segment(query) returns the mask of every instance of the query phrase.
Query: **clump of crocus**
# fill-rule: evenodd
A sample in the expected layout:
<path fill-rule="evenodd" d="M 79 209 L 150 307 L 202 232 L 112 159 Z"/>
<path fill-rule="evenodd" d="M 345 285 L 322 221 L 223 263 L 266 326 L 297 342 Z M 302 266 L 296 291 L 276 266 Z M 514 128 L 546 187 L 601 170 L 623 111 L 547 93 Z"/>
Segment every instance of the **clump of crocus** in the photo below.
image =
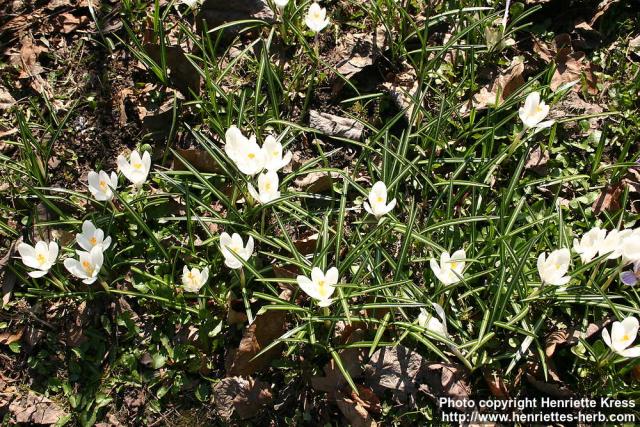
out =
<path fill-rule="evenodd" d="M 330 21 L 326 16 L 326 9 L 321 7 L 316 1 L 310 7 L 305 18 L 305 23 L 313 32 L 318 33 L 324 29 L 328 25 Z"/>
<path fill-rule="evenodd" d="M 253 176 L 265 169 L 269 171 L 275 172 L 287 165 L 291 160 L 293 154 L 289 151 L 283 157 L 283 149 L 282 144 L 271 135 L 266 138 L 262 148 L 257 144 L 255 134 L 249 138 L 245 137 L 239 129 L 234 125 L 229 128 L 225 135 L 225 151 L 228 156 L 236 165 L 239 170 L 246 175 Z"/>
<path fill-rule="evenodd" d="M 391 202 L 387 204 L 387 188 L 384 182 L 378 181 L 373 186 L 368 196 L 368 203 L 366 200 L 363 205 L 365 210 L 377 218 L 379 218 L 390 212 L 396 206 L 396 199 L 394 198 Z"/>
<path fill-rule="evenodd" d="M 235 233 L 231 236 L 228 233 L 224 232 L 220 235 L 220 248 L 224 258 L 226 266 L 232 269 L 238 269 L 242 268 L 243 264 L 237 257 L 239 257 L 245 261 L 247 261 L 252 256 L 254 248 L 254 242 L 253 237 L 249 236 L 246 246 L 244 244 L 242 239 L 239 234 Z"/>
<path fill-rule="evenodd" d="M 454 284 L 460 281 L 464 271 L 466 255 L 465 250 L 458 250 L 451 255 L 446 251 L 441 254 L 439 264 L 433 257 L 430 261 L 431 268 L 435 275 L 443 284 L 448 285 Z"/>
<path fill-rule="evenodd" d="M 86 251 L 91 251 L 94 247 L 99 246 L 101 247 L 103 251 L 107 250 L 111 244 L 111 237 L 105 237 L 103 229 L 97 228 L 90 220 L 85 220 L 82 225 L 82 232 L 76 235 L 76 241 L 81 248 Z"/>
<path fill-rule="evenodd" d="M 99 201 L 110 201 L 114 196 L 113 190 L 117 189 L 118 181 L 117 173 L 113 172 L 109 175 L 104 171 L 96 172 L 91 170 L 88 174 L 88 186 L 89 190 L 95 199 Z"/>
<path fill-rule="evenodd" d="M 56 242 L 49 242 L 39 241 L 34 246 L 24 243 L 20 243 L 17 247 L 17 249 L 25 266 L 32 268 L 34 271 L 28 272 L 28 275 L 34 278 L 38 278 L 46 275 L 51 268 L 55 263 L 59 252 L 59 248 Z"/>
<path fill-rule="evenodd" d="M 119 171 L 137 188 L 140 188 L 146 182 L 151 166 L 151 158 L 149 152 L 143 152 L 142 158 L 137 150 L 133 150 L 130 155 L 129 160 L 126 159 L 124 155 L 119 155 L 117 159 L 117 163 Z"/>
<path fill-rule="evenodd" d="M 255 189 L 252 184 L 248 184 L 248 190 L 252 197 L 261 204 L 265 204 L 277 199 L 280 197 L 279 184 L 279 179 L 276 172 L 266 172 L 258 176 L 258 190 Z"/>
<path fill-rule="evenodd" d="M 543 283 L 559 286 L 565 285 L 570 281 L 571 277 L 566 275 L 569 269 L 571 258 L 569 249 L 565 248 L 552 251 L 547 258 L 544 252 L 539 255 L 537 262 L 537 268 L 541 279 Z"/>
<path fill-rule="evenodd" d="M 600 247 L 606 236 L 606 230 L 594 227 L 582 236 L 580 240 L 574 238 L 573 245 L 574 251 L 579 254 L 583 263 L 586 263 L 592 260 L 597 254 L 600 248 Z"/>
<path fill-rule="evenodd" d="M 81 279 L 86 284 L 92 284 L 97 280 L 99 271 L 102 267 L 104 259 L 103 250 L 102 246 L 98 245 L 93 247 L 90 251 L 76 251 L 80 259 L 68 258 L 64 260 L 64 266 L 71 274 Z"/>
<path fill-rule="evenodd" d="M 620 247 L 620 252 L 622 256 L 622 259 L 625 264 L 640 261 L 640 229 L 635 229 L 625 237 L 622 239 Z"/>
<path fill-rule="evenodd" d="M 271 135 L 267 136 L 261 149 L 263 152 L 265 160 L 265 168 L 269 171 L 275 172 L 281 169 L 290 163 L 292 156 L 291 151 L 287 151 L 287 153 L 283 155 L 283 146 L 276 138 Z"/>
<path fill-rule="evenodd" d="M 551 126 L 553 124 L 553 120 L 543 121 L 549 113 L 549 106 L 543 101 L 541 101 L 539 92 L 532 92 L 527 97 L 525 101 L 524 106 L 519 109 L 519 116 L 523 123 L 525 129 L 532 128 L 539 128 L 539 129 Z"/>
<path fill-rule="evenodd" d="M 631 235 L 632 231 L 629 229 L 621 230 L 614 229 L 609 231 L 604 239 L 600 242 L 598 254 L 601 256 L 608 254 L 607 259 L 615 259 L 620 257 L 622 253 L 622 243 L 625 238 Z"/>
<path fill-rule="evenodd" d="M 635 317 L 631 316 L 626 318 L 621 322 L 617 321 L 612 323 L 611 333 L 605 328 L 602 332 L 603 341 L 616 353 L 624 357 L 630 358 L 640 356 L 640 346 L 630 347 L 636 339 L 639 327 L 639 322 Z"/>
<path fill-rule="evenodd" d="M 236 165 L 241 172 L 247 175 L 253 176 L 264 169 L 265 161 L 264 154 L 257 143 L 254 135 L 247 139 L 236 126 L 231 126 L 227 131 L 225 135 L 225 151 L 228 156 Z"/>
<path fill-rule="evenodd" d="M 319 267 L 314 267 L 311 272 L 311 276 L 310 278 L 303 275 L 297 275 L 297 283 L 304 292 L 312 298 L 318 301 L 318 305 L 321 307 L 328 307 L 333 301 L 331 298 L 335 290 L 335 286 L 338 282 L 339 278 L 339 273 L 337 268 L 333 267 L 329 269 L 324 274 Z"/>
<path fill-rule="evenodd" d="M 186 265 L 183 267 L 182 282 L 182 286 L 185 291 L 189 292 L 198 293 L 207 281 L 209 276 L 209 271 L 208 267 L 203 268 L 202 271 L 194 267 L 195 268 L 189 269 Z"/>

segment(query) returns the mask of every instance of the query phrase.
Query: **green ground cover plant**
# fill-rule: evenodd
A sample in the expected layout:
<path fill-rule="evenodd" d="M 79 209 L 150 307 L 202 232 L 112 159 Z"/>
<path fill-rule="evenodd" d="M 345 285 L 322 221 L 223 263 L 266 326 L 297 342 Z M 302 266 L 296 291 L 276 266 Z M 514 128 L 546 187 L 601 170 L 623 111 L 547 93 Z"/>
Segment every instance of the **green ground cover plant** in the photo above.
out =
<path fill-rule="evenodd" d="M 637 1 L 568 1 L 390 0 L 313 2 L 304 0 L 123 1 L 28 5 L 1 22 L 7 50 L 0 66 L 0 222 L 2 305 L 0 316 L 0 412 L 4 422 L 74 425 L 403 425 L 441 422 L 438 399 L 608 396 L 637 402 L 640 298 L 635 285 L 640 278 L 638 107 L 640 56 Z"/>

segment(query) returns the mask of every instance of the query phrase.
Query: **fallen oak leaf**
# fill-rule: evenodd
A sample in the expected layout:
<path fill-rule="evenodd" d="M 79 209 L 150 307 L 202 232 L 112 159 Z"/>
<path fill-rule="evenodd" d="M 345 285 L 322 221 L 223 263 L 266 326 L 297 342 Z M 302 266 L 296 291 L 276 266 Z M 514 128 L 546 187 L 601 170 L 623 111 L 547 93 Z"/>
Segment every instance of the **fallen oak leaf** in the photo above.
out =
<path fill-rule="evenodd" d="M 196 148 L 191 148 L 187 149 L 177 148 L 175 151 L 185 160 L 198 171 L 210 173 L 219 173 L 223 171 L 222 167 L 215 160 L 207 150 Z M 187 167 L 179 157 L 174 158 L 173 169 L 176 170 L 187 170 Z"/>
<path fill-rule="evenodd" d="M 490 85 L 482 88 L 478 94 L 474 95 L 472 99 L 473 107 L 478 110 L 486 109 L 490 106 L 494 106 L 501 103 L 524 84 L 524 63 L 516 57 L 507 69 L 499 73 L 498 75 Z"/>
<path fill-rule="evenodd" d="M 607 185 L 602 191 L 598 198 L 592 203 L 592 209 L 595 214 L 598 214 L 604 211 L 611 212 L 615 212 L 619 211 L 621 207 L 620 203 L 620 199 L 623 192 L 624 184 L 621 182 L 617 182 L 619 183 Z"/>
<path fill-rule="evenodd" d="M 334 401 L 337 397 L 337 393 L 348 383 L 333 357 L 324 367 L 324 376 L 317 376 L 311 378 L 312 387 L 318 391 L 323 391 L 329 393 L 329 398 Z M 352 347 L 340 350 L 338 354 L 344 369 L 352 378 L 360 375 L 362 371 L 361 365 L 364 359 L 364 349 Z M 360 341 L 364 338 L 365 332 L 362 328 L 358 328 L 347 325 L 339 338 L 340 344 L 352 344 Z"/>
<path fill-rule="evenodd" d="M 0 344 L 9 345 L 13 344 L 12 343 L 20 341 L 24 333 L 24 328 L 22 328 L 15 332 L 10 332 L 8 331 L 0 333 Z"/>
<path fill-rule="evenodd" d="M 375 28 L 375 34 L 363 33 L 347 34 L 339 40 L 337 45 L 332 54 L 334 61 L 336 70 L 344 79 L 348 80 L 368 66 L 373 64 L 386 48 L 386 37 L 384 27 Z M 334 93 L 345 85 L 345 81 L 340 79 L 334 87 Z"/>
<path fill-rule="evenodd" d="M 310 110 L 309 127 L 318 131 L 328 136 L 345 138 L 357 141 L 361 140 L 364 130 L 364 125 L 360 122 L 356 120 L 321 112 L 314 110 Z"/>
<path fill-rule="evenodd" d="M 342 177 L 338 172 L 312 172 L 304 176 L 298 178 L 294 181 L 294 185 L 300 190 L 309 193 L 315 193 L 313 194 L 322 193 L 331 190 L 333 185 L 333 180 Z"/>
<path fill-rule="evenodd" d="M 242 339 L 238 348 L 228 353 L 226 363 L 226 370 L 228 374 L 232 376 L 239 375 L 249 375 L 266 368 L 270 365 L 271 361 L 280 354 L 281 345 L 274 346 L 257 358 L 255 356 L 259 354 L 262 350 L 284 334 L 285 330 L 286 311 L 280 310 L 267 310 L 255 318 L 252 324 L 246 327 Z M 285 290 L 280 293 L 280 298 L 284 300 L 289 300 L 293 294 L 290 290 Z"/>
<path fill-rule="evenodd" d="M 336 399 L 336 405 L 352 427 L 376 427 L 377 423 L 371 416 L 360 400 L 352 397 L 348 397 L 341 393 L 339 393 Z"/>
<path fill-rule="evenodd" d="M 410 64 L 404 62 L 405 71 L 398 74 L 390 81 L 383 83 L 382 87 L 387 91 L 395 105 L 402 111 L 407 121 L 410 122 L 416 105 L 415 100 L 418 94 L 419 84 L 416 71 Z M 419 114 L 415 120 L 419 122 Z"/>
<path fill-rule="evenodd" d="M 230 420 L 235 411 L 241 419 L 247 419 L 253 417 L 264 407 L 270 403 L 272 399 L 272 395 L 267 383 L 248 377 L 235 376 L 224 378 L 213 387 L 213 394 L 216 411 L 220 417 L 226 421 Z"/>
<path fill-rule="evenodd" d="M 46 425 L 52 425 L 57 423 L 68 415 L 52 400 L 30 391 L 25 395 L 19 396 L 13 399 L 9 406 L 9 410 L 15 423 Z"/>

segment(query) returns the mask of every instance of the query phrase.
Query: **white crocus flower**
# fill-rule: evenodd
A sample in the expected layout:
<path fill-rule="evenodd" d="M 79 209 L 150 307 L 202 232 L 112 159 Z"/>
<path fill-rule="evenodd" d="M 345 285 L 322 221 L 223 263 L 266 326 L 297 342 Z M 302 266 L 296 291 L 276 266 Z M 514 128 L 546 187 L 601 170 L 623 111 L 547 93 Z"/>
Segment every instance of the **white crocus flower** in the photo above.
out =
<path fill-rule="evenodd" d="M 570 252 L 568 248 L 563 248 L 550 252 L 548 259 L 545 252 L 540 254 L 537 261 L 537 268 L 541 279 L 544 283 L 559 286 L 565 285 L 570 281 L 571 277 L 566 275 L 568 271 L 571 258 Z"/>
<path fill-rule="evenodd" d="M 204 0 L 181 0 L 181 2 L 190 8 L 193 9 L 199 6 Z"/>
<path fill-rule="evenodd" d="M 103 229 L 97 228 L 91 221 L 87 220 L 82 223 L 82 233 L 76 234 L 76 240 L 79 246 L 86 251 L 91 251 L 94 247 L 99 246 L 101 247 L 103 251 L 107 250 L 111 243 L 111 237 L 104 237 Z"/>
<path fill-rule="evenodd" d="M 419 325 L 424 328 L 432 332 L 445 338 L 449 338 L 446 321 L 446 317 L 443 308 L 439 304 L 433 303 L 432 304 L 437 314 L 440 318 L 440 320 L 428 313 L 424 308 L 420 308 L 420 313 L 417 320 Z"/>
<path fill-rule="evenodd" d="M 118 170 L 137 188 L 140 188 L 146 182 L 151 166 L 151 158 L 149 152 L 143 152 L 142 158 L 137 150 L 133 150 L 130 155 L 129 162 L 123 155 L 119 155 L 117 159 Z"/>
<path fill-rule="evenodd" d="M 117 173 L 113 172 L 109 175 L 104 171 L 96 172 L 91 170 L 88 174 L 88 186 L 89 190 L 95 199 L 99 201 L 110 201 L 114 196 L 113 190 L 117 189 L 118 181 Z"/>
<path fill-rule="evenodd" d="M 439 265 L 433 257 L 430 261 L 430 265 L 435 275 L 443 284 L 448 285 L 454 284 L 460 281 L 464 271 L 466 254 L 464 250 L 458 250 L 451 255 L 446 251 L 441 254 Z"/>
<path fill-rule="evenodd" d="M 64 260 L 64 266 L 70 273 L 79 278 L 86 284 L 92 284 L 97 280 L 99 271 L 102 267 L 103 261 L 103 252 L 101 246 L 94 246 L 89 252 L 85 251 L 77 251 L 79 259 L 68 258 Z"/>
<path fill-rule="evenodd" d="M 209 276 L 209 271 L 208 267 L 203 268 L 202 271 L 194 267 L 190 271 L 186 264 L 183 268 L 182 280 L 182 284 L 185 291 L 189 292 L 198 293 L 207 281 Z"/>
<path fill-rule="evenodd" d="M 607 329 L 603 329 L 602 334 L 603 341 L 615 352 L 621 356 L 630 358 L 640 356 L 640 346 L 629 348 L 636 339 L 639 327 L 639 322 L 635 317 L 631 316 L 626 318 L 621 322 L 617 321 L 612 324 L 611 331 L 611 335 Z"/>
<path fill-rule="evenodd" d="M 525 128 L 543 128 L 551 126 L 553 124 L 553 120 L 543 122 L 549 112 L 549 106 L 544 103 L 544 101 L 541 101 L 539 92 L 532 92 L 527 97 L 525 101 L 524 106 L 519 109 L 519 114 L 520 118 L 524 124 Z"/>
<path fill-rule="evenodd" d="M 324 29 L 328 25 L 330 21 L 326 16 L 326 9 L 321 7 L 316 1 L 310 7 L 305 18 L 305 22 L 308 27 L 314 32 L 318 33 Z"/>
<path fill-rule="evenodd" d="M 258 191 L 254 188 L 252 184 L 248 184 L 248 190 L 252 197 L 260 203 L 265 204 L 277 199 L 280 197 L 280 191 L 278 190 L 279 184 L 279 179 L 276 172 L 266 172 L 258 176 Z"/>
<path fill-rule="evenodd" d="M 631 235 L 632 230 L 628 229 L 622 230 L 613 229 L 608 232 L 606 237 L 601 243 L 599 249 L 599 255 L 601 256 L 609 253 L 608 259 L 615 259 L 621 256 L 622 248 L 622 243 L 625 238 Z"/>
<path fill-rule="evenodd" d="M 324 274 L 321 269 L 317 267 L 314 267 L 311 272 L 311 278 L 301 275 L 297 275 L 297 283 L 304 292 L 312 298 L 317 300 L 320 307 L 328 307 L 333 301 L 331 297 L 335 290 L 335 286 L 338 282 L 339 276 L 338 268 L 333 267 L 329 269 Z"/>
<path fill-rule="evenodd" d="M 368 196 L 368 202 L 365 201 L 363 205 L 365 210 L 377 218 L 379 218 L 390 212 L 396 206 L 396 200 L 395 198 L 387 205 L 387 188 L 384 182 L 378 181 L 373 186 Z"/>
<path fill-rule="evenodd" d="M 236 257 L 236 255 L 246 261 L 252 256 L 254 248 L 254 241 L 252 236 L 248 238 L 246 246 L 244 246 L 242 239 L 239 234 L 235 233 L 231 236 L 227 233 L 223 232 L 220 237 L 220 248 L 225 260 L 225 265 L 230 268 L 234 269 L 238 269 L 242 268 L 242 264 Z"/>
<path fill-rule="evenodd" d="M 580 242 L 576 237 L 573 242 L 573 250 L 580 255 L 583 263 L 587 263 L 593 259 L 597 254 L 600 248 L 600 247 L 606 236 L 606 230 L 594 227 L 582 236 Z"/>
<path fill-rule="evenodd" d="M 625 263 L 631 263 L 635 262 L 640 261 L 640 229 L 635 229 L 625 237 L 621 240 L 620 251 L 622 255 L 622 258 Z"/>
<path fill-rule="evenodd" d="M 228 156 L 236 165 L 239 170 L 244 174 L 252 176 L 262 171 L 265 166 L 265 157 L 263 152 L 257 143 L 254 135 L 247 139 L 236 126 L 231 126 L 227 131 L 225 135 L 225 151 Z"/>
<path fill-rule="evenodd" d="M 35 247 L 24 243 L 20 243 L 17 248 L 23 263 L 28 267 L 35 269 L 35 271 L 28 272 L 28 275 L 34 278 L 45 276 L 54 264 L 58 256 L 59 248 L 56 242 L 48 242 L 40 241 L 36 243 Z"/>
<path fill-rule="evenodd" d="M 284 10 L 287 5 L 289 0 L 274 0 L 274 2 L 276 6 L 280 11 Z"/>
<path fill-rule="evenodd" d="M 283 156 L 283 148 L 281 143 L 276 140 L 277 139 L 270 135 L 266 137 L 262 149 L 265 161 L 265 168 L 269 171 L 277 171 L 289 164 L 292 158 L 292 154 L 290 150 Z"/>

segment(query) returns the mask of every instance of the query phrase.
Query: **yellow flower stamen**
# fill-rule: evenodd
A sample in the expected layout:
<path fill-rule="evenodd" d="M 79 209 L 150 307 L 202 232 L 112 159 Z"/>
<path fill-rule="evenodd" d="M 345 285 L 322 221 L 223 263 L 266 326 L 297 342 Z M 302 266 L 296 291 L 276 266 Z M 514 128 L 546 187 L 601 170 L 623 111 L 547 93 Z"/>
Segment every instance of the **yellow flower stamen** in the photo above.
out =
<path fill-rule="evenodd" d="M 92 237 L 90 240 L 90 243 L 95 246 L 97 244 L 97 240 L 96 237 Z"/>
<path fill-rule="evenodd" d="M 38 254 L 36 257 L 37 262 L 41 265 L 45 263 L 46 261 L 46 256 L 42 254 Z"/>
<path fill-rule="evenodd" d="M 326 284 L 324 280 L 320 280 L 319 282 L 318 280 L 318 290 L 319 294 L 324 298 L 327 293 L 327 288 Z"/>
<path fill-rule="evenodd" d="M 140 163 L 136 163 L 138 162 L 134 163 L 133 162 L 133 167 L 138 170 L 141 169 L 143 165 Z"/>
<path fill-rule="evenodd" d="M 102 180 L 99 182 L 99 186 L 103 191 L 107 189 L 107 183 L 103 180 Z"/>
<path fill-rule="evenodd" d="M 250 159 L 253 159 L 257 156 L 253 153 L 250 153 L 246 156 Z"/>
<path fill-rule="evenodd" d="M 89 262 L 85 260 L 86 261 L 82 261 L 82 265 L 85 271 L 88 275 L 92 275 L 94 270 L 93 266 Z"/>

